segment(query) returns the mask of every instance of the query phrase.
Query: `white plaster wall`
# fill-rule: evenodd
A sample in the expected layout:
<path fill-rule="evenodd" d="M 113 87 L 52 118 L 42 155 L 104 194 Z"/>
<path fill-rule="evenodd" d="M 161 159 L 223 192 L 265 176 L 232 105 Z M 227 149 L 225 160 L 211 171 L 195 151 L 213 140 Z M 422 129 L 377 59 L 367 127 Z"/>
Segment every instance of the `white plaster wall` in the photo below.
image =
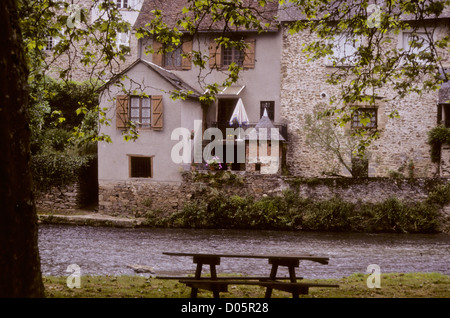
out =
<path fill-rule="evenodd" d="M 201 118 L 201 108 L 198 102 L 190 100 L 172 100 L 167 92 L 174 88 L 168 82 L 142 63 L 139 63 L 126 74 L 138 83 L 144 83 L 145 87 L 125 81 L 126 89 L 142 91 L 149 95 L 162 95 L 164 106 L 164 124 L 162 130 L 139 130 L 140 137 L 135 141 L 124 141 L 121 130 L 116 129 L 115 101 L 109 100 L 118 95 L 123 95 L 119 88 L 112 85 L 101 96 L 100 107 L 108 107 L 107 117 L 111 119 L 111 126 L 100 126 L 100 134 L 105 134 L 111 137 L 113 143 L 100 142 L 98 147 L 99 173 L 99 182 L 117 180 L 134 180 L 129 175 L 128 155 L 138 155 L 153 156 L 153 178 L 143 180 L 148 182 L 159 181 L 181 181 L 180 165 L 173 162 L 171 155 L 172 148 L 178 141 L 171 141 L 172 130 L 186 125 L 192 121 L 192 127 L 185 127 L 193 130 L 193 118 Z M 186 116 L 188 113 L 190 117 L 182 122 L 182 116 Z"/>
<path fill-rule="evenodd" d="M 281 32 L 270 32 L 258 35 L 252 34 L 249 36 L 256 37 L 255 56 L 255 68 L 242 71 L 236 85 L 244 85 L 246 86 L 239 97 L 241 97 L 251 122 L 258 122 L 260 118 L 260 101 L 275 101 L 275 122 L 280 121 L 280 65 L 281 47 L 282 41 Z M 226 79 L 226 75 L 222 71 L 210 70 L 208 64 L 205 70 L 200 71 L 199 67 L 192 65 L 191 70 L 172 71 L 196 89 L 202 92 L 205 84 L 221 83 Z M 205 55 L 209 55 L 209 50 L 208 48 L 210 41 L 214 36 L 210 34 L 200 33 L 199 38 L 195 38 L 193 42 L 193 50 L 200 50 Z M 147 39 L 142 41 L 141 58 L 145 60 L 152 61 L 152 55 L 144 53 L 145 47 L 152 44 L 152 39 Z M 208 114 L 208 120 L 213 121 L 217 120 L 216 113 L 217 103 L 210 106 Z"/>

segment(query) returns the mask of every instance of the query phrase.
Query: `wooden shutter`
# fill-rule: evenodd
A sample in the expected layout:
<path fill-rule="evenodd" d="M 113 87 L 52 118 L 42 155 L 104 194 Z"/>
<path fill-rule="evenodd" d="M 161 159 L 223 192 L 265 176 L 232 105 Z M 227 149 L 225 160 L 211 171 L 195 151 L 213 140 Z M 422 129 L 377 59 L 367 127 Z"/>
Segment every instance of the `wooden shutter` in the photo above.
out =
<path fill-rule="evenodd" d="M 247 69 L 253 69 L 255 66 L 255 48 L 256 40 L 254 39 L 249 39 L 245 40 L 247 47 L 245 50 L 244 60 L 243 67 Z"/>
<path fill-rule="evenodd" d="M 152 110 L 152 128 L 155 130 L 161 130 L 163 127 L 163 103 L 162 96 L 160 95 L 154 95 L 156 96 L 151 96 Z"/>
<path fill-rule="evenodd" d="M 209 55 L 210 53 L 209 60 L 209 65 L 211 69 L 216 68 L 221 68 L 221 46 L 219 45 L 212 39 L 209 48 Z"/>
<path fill-rule="evenodd" d="M 116 128 L 119 129 L 127 129 L 128 120 L 129 96 L 125 95 L 121 95 L 116 97 Z"/>
<path fill-rule="evenodd" d="M 152 56 L 152 62 L 157 65 L 159 66 L 163 66 L 163 60 L 164 56 L 161 51 L 160 53 L 159 51 L 162 47 L 162 44 L 158 42 L 155 40 L 153 40 L 152 48 L 154 51 L 153 55 Z"/>
<path fill-rule="evenodd" d="M 192 41 L 187 41 L 182 44 L 182 50 L 183 54 L 187 54 L 190 56 L 183 56 L 182 59 L 182 69 L 185 70 L 190 70 L 191 68 L 192 60 L 191 62 L 192 46 Z"/>

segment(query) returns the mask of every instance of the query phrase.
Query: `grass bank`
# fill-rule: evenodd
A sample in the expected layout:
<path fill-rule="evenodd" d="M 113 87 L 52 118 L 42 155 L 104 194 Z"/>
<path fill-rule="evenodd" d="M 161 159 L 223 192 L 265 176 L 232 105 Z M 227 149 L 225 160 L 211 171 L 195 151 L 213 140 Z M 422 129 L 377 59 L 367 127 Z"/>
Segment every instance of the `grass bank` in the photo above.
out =
<path fill-rule="evenodd" d="M 308 281 L 340 284 L 340 288 L 311 288 L 308 295 L 300 295 L 305 298 L 450 298 L 450 276 L 437 273 L 390 273 L 381 275 L 381 289 L 371 289 L 367 287 L 368 274 L 359 273 L 339 279 L 306 280 Z M 46 293 L 46 297 L 51 298 L 190 298 L 190 289 L 177 281 L 151 278 L 139 276 L 82 276 L 80 288 L 67 288 L 67 277 L 44 277 L 44 282 Z M 264 298 L 264 288 L 256 286 L 229 286 L 229 293 L 222 293 L 220 297 L 229 298 Z M 280 291 L 273 291 L 273 298 L 290 298 L 291 294 Z M 199 291 L 199 297 L 211 298 L 213 293 L 206 291 Z"/>

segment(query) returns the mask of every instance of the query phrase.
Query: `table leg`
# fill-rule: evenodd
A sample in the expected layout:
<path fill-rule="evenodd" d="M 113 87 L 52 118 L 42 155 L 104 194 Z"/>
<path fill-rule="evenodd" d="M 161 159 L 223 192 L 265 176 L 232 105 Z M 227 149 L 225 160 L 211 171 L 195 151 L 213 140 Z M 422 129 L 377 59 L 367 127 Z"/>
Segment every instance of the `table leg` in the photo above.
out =
<path fill-rule="evenodd" d="M 271 272 L 269 277 L 271 281 L 272 280 L 275 280 L 277 272 L 278 266 L 278 264 L 273 262 Z M 265 295 L 265 298 L 270 298 L 272 293 L 272 289 L 271 287 L 267 287 Z"/>
<path fill-rule="evenodd" d="M 217 275 L 216 268 L 215 264 L 210 264 L 210 267 L 211 279 L 215 280 L 216 278 L 217 280 Z M 214 298 L 220 298 L 220 294 L 218 290 L 219 289 L 215 289 L 214 291 L 213 289 L 213 294 Z"/>
<path fill-rule="evenodd" d="M 195 279 L 199 279 L 201 276 L 202 267 L 202 263 L 197 263 L 195 275 Z M 197 298 L 198 288 L 191 287 L 191 298 Z"/>
<path fill-rule="evenodd" d="M 295 283 L 296 281 L 295 266 L 288 266 L 289 274 L 291 283 Z M 299 298 L 299 295 L 298 290 L 294 289 L 292 293 L 293 298 Z"/>

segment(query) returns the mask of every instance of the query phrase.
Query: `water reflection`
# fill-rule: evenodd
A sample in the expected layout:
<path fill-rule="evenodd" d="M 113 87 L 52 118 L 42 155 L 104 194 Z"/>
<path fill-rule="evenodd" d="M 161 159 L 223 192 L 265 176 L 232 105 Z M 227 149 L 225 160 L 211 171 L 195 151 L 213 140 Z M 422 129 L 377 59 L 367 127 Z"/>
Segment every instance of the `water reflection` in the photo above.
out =
<path fill-rule="evenodd" d="M 368 264 L 379 264 L 382 272 L 438 272 L 450 275 L 449 257 L 450 253 L 450 236 L 442 234 L 377 234 L 343 233 L 264 231 L 165 229 L 133 229 L 65 226 L 61 225 L 39 225 L 39 245 L 43 275 L 69 276 L 66 270 L 68 265 L 75 264 L 81 266 L 81 275 L 113 275 L 134 274 L 133 270 L 127 267 L 128 263 L 152 266 L 158 274 L 173 274 L 192 273 L 195 268 L 191 258 L 167 256 L 161 254 L 165 251 L 231 253 L 290 253 L 297 254 L 308 253 L 330 257 L 330 265 L 322 265 L 307 261 L 301 263 L 298 275 L 308 278 L 337 278 L 357 272 L 365 272 Z M 270 269 L 266 260 L 223 259 L 218 269 L 222 273 L 239 273 L 257 275 L 268 274 Z"/>

